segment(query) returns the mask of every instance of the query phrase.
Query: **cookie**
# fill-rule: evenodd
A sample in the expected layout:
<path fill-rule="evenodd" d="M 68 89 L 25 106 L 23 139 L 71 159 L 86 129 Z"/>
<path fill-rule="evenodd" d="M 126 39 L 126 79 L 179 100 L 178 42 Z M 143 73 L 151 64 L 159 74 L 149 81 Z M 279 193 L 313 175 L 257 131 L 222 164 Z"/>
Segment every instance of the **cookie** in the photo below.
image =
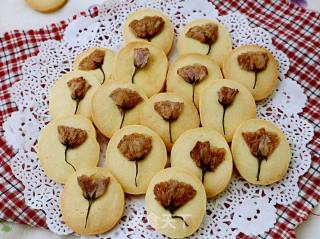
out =
<path fill-rule="evenodd" d="M 95 125 L 100 131 L 103 135 L 109 138 L 118 130 L 127 125 L 137 124 L 141 123 L 140 122 L 139 114 L 144 103 L 147 98 L 144 92 L 136 86 L 129 83 L 112 82 L 108 82 L 102 86 L 98 89 L 93 97 L 92 104 L 92 118 Z"/>
<path fill-rule="evenodd" d="M 183 132 L 189 129 L 195 128 L 199 126 L 200 122 L 197 110 L 193 103 L 179 95 L 174 93 L 160 93 L 148 99 L 146 103 L 143 107 L 141 112 L 141 116 L 140 120 L 142 124 L 152 129 L 160 135 L 166 146 L 170 152 L 172 145 L 178 138 Z"/>
<path fill-rule="evenodd" d="M 225 137 L 228 142 L 231 142 L 234 133 L 238 126 L 244 121 L 256 117 L 256 104 L 249 90 L 241 84 L 234 81 L 224 79 L 222 80 L 217 80 L 206 87 L 202 92 L 200 99 L 200 116 L 202 125 L 206 127 L 212 127 Z"/>
<path fill-rule="evenodd" d="M 187 24 L 182 31 L 178 39 L 177 44 L 177 48 L 180 55 L 191 53 L 198 53 L 210 56 L 215 60 L 217 64 L 221 67 L 224 60 L 232 49 L 232 44 L 230 35 L 225 27 L 221 24 L 215 21 L 207 19 L 197 19 Z"/>
<path fill-rule="evenodd" d="M 223 73 L 225 78 L 236 81 L 242 84 L 248 88 L 256 101 L 262 100 L 268 97 L 275 89 L 277 85 L 278 81 L 278 66 L 276 60 L 268 50 L 257 45 L 244 45 L 233 50 L 231 54 L 227 57 L 223 64 Z"/>
<path fill-rule="evenodd" d="M 171 153 L 171 166 L 186 170 L 194 175 L 203 182 L 206 192 L 208 198 L 214 197 L 225 189 L 228 185 L 231 179 L 233 169 L 232 156 L 228 145 L 223 136 L 213 129 L 204 127 L 192 129 L 185 132 L 180 136 L 173 146 Z"/>
<path fill-rule="evenodd" d="M 168 61 L 166 56 L 162 49 L 158 47 L 153 44 L 143 41 L 132 42 L 127 45 L 118 52 L 115 58 L 114 69 L 113 68 L 114 79 L 121 82 L 132 83 L 136 85 L 142 89 L 146 94 L 149 97 L 163 90 L 165 84 L 165 80 L 168 66 Z"/>
<path fill-rule="evenodd" d="M 81 168 L 88 167 L 93 167 L 98 164 L 100 147 L 96 139 L 96 134 L 95 129 L 90 121 L 82 116 L 78 115 L 76 116 L 71 116 L 54 120 L 45 126 L 41 131 L 38 140 L 38 157 L 41 165 L 46 175 L 51 179 L 62 184 L 65 183 L 70 174 Z"/>
<path fill-rule="evenodd" d="M 63 220 L 67 226 L 75 232 L 81 235 L 92 235 L 106 232 L 112 229 L 119 221 L 123 213 L 125 200 L 124 193 L 121 186 L 110 172 L 106 168 L 91 167 L 78 170 L 78 171 L 70 175 L 62 191 L 60 205 Z M 89 203 L 91 204 L 89 210 Z"/>
<path fill-rule="evenodd" d="M 191 174 L 177 168 L 176 166 L 172 168 L 164 169 L 155 175 L 149 184 L 145 199 L 147 214 L 152 226 L 160 233 L 171 238 L 184 238 L 194 233 L 200 226 L 204 217 L 206 209 L 206 195 L 205 190 L 200 180 Z"/>
<path fill-rule="evenodd" d="M 99 81 L 102 85 L 105 82 L 112 80 L 112 71 L 115 54 L 114 52 L 108 49 L 104 48 L 88 48 L 88 49 L 84 51 L 76 57 L 73 66 L 75 70 L 81 70 L 89 72 L 95 76 Z"/>
<path fill-rule="evenodd" d="M 67 0 L 48 0 L 44 1 L 34 0 L 26 0 L 26 2 L 30 7 L 39 12 L 48 13 L 56 11 L 63 7 L 66 4 Z"/>
<path fill-rule="evenodd" d="M 179 57 L 174 63 L 169 66 L 167 77 L 167 91 L 177 93 L 183 96 L 194 103 L 198 109 L 199 103 L 200 92 L 211 82 L 218 79 L 222 79 L 223 77 L 219 67 L 212 58 L 201 54 L 195 53 L 191 53 Z"/>
<path fill-rule="evenodd" d="M 93 75 L 87 72 L 81 71 L 73 71 L 64 75 L 56 81 L 50 90 L 49 95 L 49 113 L 52 117 L 54 119 L 75 115 L 81 115 L 91 120 L 91 105 L 92 97 L 95 91 L 99 88 L 100 84 L 97 78 Z"/>
<path fill-rule="evenodd" d="M 125 43 L 127 43 L 138 40 L 144 40 L 152 43 L 163 49 L 163 50 L 167 55 L 170 51 L 173 43 L 174 35 L 174 28 L 169 18 L 159 11 L 154 9 L 146 8 L 142 8 L 132 13 L 126 20 L 124 27 L 124 37 Z"/>
<path fill-rule="evenodd" d="M 286 138 L 282 131 L 272 122 L 258 119 L 253 119 L 243 122 L 237 129 L 233 137 L 231 149 L 235 165 L 242 177 L 249 182 L 253 184 L 264 185 L 269 185 L 282 179 L 286 173 L 291 159 L 290 147 Z"/>
<path fill-rule="evenodd" d="M 152 130 L 142 125 L 131 125 L 123 128 L 115 133 L 109 142 L 106 153 L 106 166 L 119 181 L 125 193 L 134 194 L 145 194 L 149 183 L 152 178 L 156 173 L 164 168 L 167 161 L 167 154 L 165 146 L 161 138 Z"/>

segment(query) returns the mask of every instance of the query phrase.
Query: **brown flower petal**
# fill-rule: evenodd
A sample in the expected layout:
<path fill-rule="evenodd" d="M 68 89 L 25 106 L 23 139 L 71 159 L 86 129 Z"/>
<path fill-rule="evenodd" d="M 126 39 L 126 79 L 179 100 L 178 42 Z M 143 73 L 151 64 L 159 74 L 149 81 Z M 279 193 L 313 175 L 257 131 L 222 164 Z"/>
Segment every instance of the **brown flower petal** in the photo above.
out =
<path fill-rule="evenodd" d="M 147 39 L 149 40 L 155 36 L 160 33 L 163 28 L 165 23 L 163 19 L 161 17 L 157 16 L 147 16 L 142 19 L 138 20 L 133 20 L 129 25 L 135 36 L 140 38 Z"/>
<path fill-rule="evenodd" d="M 241 69 L 248 71 L 253 71 L 258 72 L 263 70 L 266 68 L 269 58 L 268 59 L 268 54 L 265 52 L 248 52 L 240 54 L 237 58 L 239 64 Z"/>
<path fill-rule="evenodd" d="M 206 66 L 198 64 L 193 64 L 195 65 L 190 65 L 182 67 L 177 70 L 177 74 L 183 78 L 186 82 L 191 84 L 200 82 L 202 80 L 208 75 L 208 71 Z"/>
<path fill-rule="evenodd" d="M 218 93 L 218 100 L 219 102 L 222 106 L 227 107 L 231 105 L 234 99 L 239 92 L 239 90 L 237 89 L 233 89 L 228 87 L 222 86 L 224 87 L 221 87 Z"/>
<path fill-rule="evenodd" d="M 82 60 L 79 64 L 79 70 L 83 70 L 86 71 L 90 70 L 94 70 L 101 67 L 102 66 L 104 61 L 105 52 L 104 50 L 96 49 L 90 54 Z"/>
<path fill-rule="evenodd" d="M 166 100 L 167 101 L 160 101 L 155 103 L 154 106 L 155 111 L 165 120 L 168 121 L 175 121 L 180 115 L 183 109 L 184 105 L 184 103 L 180 102 L 174 102 Z"/>
<path fill-rule="evenodd" d="M 69 148 L 73 149 L 78 147 L 83 144 L 86 140 L 88 136 L 87 132 L 86 131 L 79 128 L 77 128 L 66 126 L 59 125 L 57 128 L 58 132 L 58 138 L 61 143 Z"/>
<path fill-rule="evenodd" d="M 254 132 L 243 132 L 242 135 L 252 154 L 256 157 L 260 159 L 267 159 L 268 156 L 272 154 L 278 145 L 279 143 L 279 138 L 277 134 L 270 132 L 266 131 L 264 128 L 260 128 L 260 129 Z"/>
<path fill-rule="evenodd" d="M 134 66 L 139 69 L 144 68 L 148 62 L 150 56 L 150 52 L 148 48 L 135 48 L 134 51 Z"/>
<path fill-rule="evenodd" d="M 193 199 L 196 194 L 196 190 L 189 184 L 177 181 L 177 180 L 170 179 L 170 180 L 162 182 L 159 183 L 154 186 L 154 192 L 155 198 L 164 208 L 168 210 L 172 213 L 179 208 L 184 205 L 192 199 Z"/>
<path fill-rule="evenodd" d="M 121 153 L 130 161 L 138 161 L 144 158 L 148 155 L 152 148 L 152 137 L 137 133 L 131 133 L 133 134 L 123 136 L 123 137 L 118 144 L 117 148 L 118 148 Z"/>
<path fill-rule="evenodd" d="M 209 171 L 214 172 L 215 170 L 225 158 L 225 154 L 226 152 L 224 148 L 220 148 L 212 147 L 210 149 L 210 142 L 208 141 L 203 142 L 199 141 L 198 140 L 194 147 L 190 152 L 190 157 L 193 159 L 197 166 L 203 170 L 203 172 Z"/>
<path fill-rule="evenodd" d="M 79 78 L 74 78 L 67 82 L 67 84 L 71 92 L 71 98 L 74 100 L 80 100 L 84 98 L 87 92 L 91 87 L 91 85 L 82 77 L 77 77 Z"/>
<path fill-rule="evenodd" d="M 105 177 L 101 175 L 93 175 L 89 176 L 85 175 L 77 176 L 77 180 L 79 185 L 82 190 L 84 198 L 88 200 L 93 200 L 98 198 L 104 194 L 110 181 L 110 177 Z"/>
<path fill-rule="evenodd" d="M 213 43 L 217 40 L 218 36 L 218 25 L 211 23 L 209 23 L 204 25 L 191 27 L 186 34 L 187 37 L 194 39 L 202 43 L 209 44 L 211 45 Z"/>
<path fill-rule="evenodd" d="M 143 101 L 143 99 L 136 91 L 126 88 L 118 88 L 111 92 L 110 96 L 115 104 L 121 109 L 124 110 L 132 109 L 133 108 L 142 101 Z"/>

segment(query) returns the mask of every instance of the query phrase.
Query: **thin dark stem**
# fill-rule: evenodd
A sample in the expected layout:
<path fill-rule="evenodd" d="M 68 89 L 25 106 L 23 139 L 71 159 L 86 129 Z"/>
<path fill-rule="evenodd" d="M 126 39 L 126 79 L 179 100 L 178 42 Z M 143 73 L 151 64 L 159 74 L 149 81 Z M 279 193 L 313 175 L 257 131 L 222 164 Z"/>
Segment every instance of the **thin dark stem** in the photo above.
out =
<path fill-rule="evenodd" d="M 257 81 L 258 76 L 258 72 L 255 71 L 254 74 L 255 72 L 255 76 L 253 89 L 255 89 Z"/>
<path fill-rule="evenodd" d="M 95 199 L 89 199 L 88 201 L 89 203 L 86 216 L 85 227 L 86 229 L 89 214 L 90 212 L 91 206 L 94 200 Z"/>
<path fill-rule="evenodd" d="M 80 103 L 80 100 L 76 100 L 76 107 L 74 113 L 75 114 L 77 114 L 78 107 Z"/>
<path fill-rule="evenodd" d="M 170 139 L 170 143 L 172 143 L 172 138 L 171 125 L 171 121 L 167 122 L 169 123 L 169 133 Z"/>
<path fill-rule="evenodd" d="M 227 107 L 223 106 L 223 110 L 222 121 L 223 133 L 225 136 L 225 114 Z"/>
<path fill-rule="evenodd" d="M 171 218 L 173 219 L 177 218 L 182 220 L 187 227 L 189 226 L 187 222 L 185 221 L 183 217 L 176 215 L 172 215 L 171 213 Z"/>
<path fill-rule="evenodd" d="M 98 68 L 102 71 L 103 76 L 103 79 L 101 85 L 104 84 L 105 80 L 105 73 L 102 67 L 102 66 Z"/>
<path fill-rule="evenodd" d="M 131 80 L 132 84 L 134 83 L 134 78 L 136 74 L 137 70 L 138 71 L 137 67 L 135 67 Z"/>
<path fill-rule="evenodd" d="M 147 38 L 147 41 L 150 42 L 151 42 L 151 38 Z"/>
<path fill-rule="evenodd" d="M 204 177 L 206 172 L 203 170 L 202 171 L 202 184 L 204 181 Z"/>
<path fill-rule="evenodd" d="M 122 114 L 122 118 L 120 126 L 120 130 L 121 129 L 123 125 L 126 112 L 126 110 L 124 110 Z"/>
<path fill-rule="evenodd" d="M 262 157 L 258 157 L 258 168 L 257 177 L 257 181 L 261 180 L 260 179 L 261 164 L 263 159 Z"/>
<path fill-rule="evenodd" d="M 135 171 L 136 169 L 135 176 L 135 185 L 137 188 L 137 182 L 136 178 L 137 180 L 138 170 L 138 162 L 136 159 L 135 164 Z"/>
<path fill-rule="evenodd" d="M 67 147 L 69 146 L 66 146 L 65 151 L 65 162 L 70 165 L 73 169 L 75 172 L 76 170 L 76 169 L 69 161 L 68 163 L 67 156 L 67 152 L 69 148 Z"/>
<path fill-rule="evenodd" d="M 206 55 L 210 55 L 209 54 L 211 50 L 212 44 L 208 44 L 208 50 Z"/>
<path fill-rule="evenodd" d="M 192 85 L 192 100 L 194 104 L 195 102 L 194 103 L 195 90 L 196 82 L 193 82 Z"/>

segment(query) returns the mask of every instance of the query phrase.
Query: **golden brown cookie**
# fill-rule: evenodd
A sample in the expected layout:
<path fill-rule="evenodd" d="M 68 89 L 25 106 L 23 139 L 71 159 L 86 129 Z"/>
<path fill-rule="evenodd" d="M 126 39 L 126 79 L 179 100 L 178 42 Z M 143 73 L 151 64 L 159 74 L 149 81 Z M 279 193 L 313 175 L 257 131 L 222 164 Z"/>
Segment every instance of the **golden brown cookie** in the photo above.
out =
<path fill-rule="evenodd" d="M 212 128 L 201 127 L 189 130 L 183 133 L 174 144 L 171 153 L 171 166 L 184 169 L 191 173 L 200 179 L 203 183 L 206 191 L 207 197 L 214 197 L 225 189 L 228 185 L 231 179 L 233 169 L 232 156 L 228 145 L 224 137 Z"/>
<path fill-rule="evenodd" d="M 104 135 L 109 138 L 118 130 L 126 125 L 139 124 L 140 122 L 139 116 L 144 103 L 147 98 L 144 92 L 136 86 L 129 83 L 112 82 L 108 82 L 99 88 L 95 94 L 92 101 L 92 115 L 93 121 L 95 125 L 100 131 Z"/>
<path fill-rule="evenodd" d="M 53 119 L 56 119 L 68 116 L 77 115 L 81 115 L 91 120 L 91 103 L 93 95 L 100 85 L 99 81 L 97 79 L 94 75 L 87 72 L 81 71 L 74 71 L 63 75 L 63 76 L 56 81 L 50 90 L 49 95 L 49 113 Z"/>
<path fill-rule="evenodd" d="M 142 8 L 132 13 L 126 20 L 124 27 L 124 38 L 126 43 L 138 40 L 143 40 L 151 42 L 161 48 L 167 55 L 170 51 L 173 43 L 174 35 L 174 29 L 170 19 L 161 12 L 157 10 L 153 9 L 146 8 Z"/>
<path fill-rule="evenodd" d="M 234 81 L 224 79 L 222 80 L 218 80 L 208 85 L 202 92 L 200 99 L 200 115 L 202 125 L 206 127 L 212 127 L 225 137 L 228 142 L 231 142 L 233 134 L 242 121 L 256 117 L 256 104 L 250 92 L 241 84 Z"/>
<path fill-rule="evenodd" d="M 208 55 L 214 59 L 221 68 L 224 60 L 232 49 L 232 45 L 231 38 L 229 34 L 227 29 L 221 24 L 215 21 L 207 19 L 197 19 L 187 24 L 182 31 L 178 39 L 177 46 L 179 55 L 190 53 L 198 53 Z"/>
<path fill-rule="evenodd" d="M 256 101 L 262 100 L 268 97 L 275 89 L 277 85 L 278 81 L 278 65 L 275 59 L 270 52 L 266 49 L 257 45 L 244 45 L 233 50 L 226 59 L 223 64 L 223 73 L 225 78 L 236 81 L 242 84 L 248 88 Z"/>
<path fill-rule="evenodd" d="M 166 145 L 167 150 L 171 150 L 172 145 L 183 132 L 189 129 L 199 127 L 200 122 L 197 110 L 193 103 L 179 95 L 174 93 L 162 93 L 155 95 L 147 100 L 141 111 L 141 116 L 140 120 L 142 124 L 152 129 L 159 134 L 162 139 Z"/>
<path fill-rule="evenodd" d="M 125 200 L 123 191 L 121 186 L 110 172 L 106 168 L 91 167 L 78 170 L 78 171 L 70 175 L 62 191 L 60 205 L 63 221 L 75 232 L 81 235 L 92 235 L 102 233 L 111 230 L 119 221 L 123 213 Z M 89 208 L 89 203 L 91 204 L 90 209 Z"/>
<path fill-rule="evenodd" d="M 282 131 L 274 124 L 272 122 L 258 119 L 253 119 L 243 122 L 237 129 L 233 137 L 231 148 L 235 165 L 237 168 L 241 176 L 250 183 L 261 185 L 269 185 L 282 179 L 286 173 L 290 162 L 291 156 L 290 147 L 286 138 Z"/>
<path fill-rule="evenodd" d="M 148 42 L 144 41 L 134 41 L 136 42 L 131 42 L 121 49 L 117 54 L 115 60 L 113 72 L 114 76 L 114 80 L 121 82 L 132 83 L 136 85 L 142 89 L 146 94 L 149 97 L 163 90 L 165 83 L 168 65 L 168 61 L 166 56 L 162 49 Z M 138 54 L 140 50 L 141 54 Z M 143 58 L 139 57 L 142 56 Z"/>
<path fill-rule="evenodd" d="M 29 6 L 35 10 L 40 12 L 47 13 L 53 12 L 61 8 L 66 4 L 67 0 L 48 0 L 44 1 L 34 0 L 26 0 L 26 2 Z"/>
<path fill-rule="evenodd" d="M 76 57 L 73 65 L 75 70 L 79 70 L 86 71 L 94 75 L 99 81 L 102 85 L 105 82 L 112 80 L 112 71 L 115 54 L 113 51 L 105 48 L 88 48 Z"/>
<path fill-rule="evenodd" d="M 152 130 L 142 125 L 131 125 L 123 128 L 115 133 L 109 142 L 106 153 L 106 166 L 118 180 L 126 193 L 133 194 L 142 194 L 146 193 L 149 182 L 156 173 L 164 168 L 167 161 L 167 154 L 165 146 L 161 138 Z"/>
<path fill-rule="evenodd" d="M 154 176 L 149 184 L 145 199 L 148 217 L 151 221 L 152 226 L 160 233 L 172 238 L 184 238 L 194 233 L 198 229 L 202 222 L 206 209 L 206 195 L 205 190 L 200 180 L 191 174 L 176 167 L 172 167 L 161 171 Z"/>
<path fill-rule="evenodd" d="M 223 77 L 219 67 L 212 58 L 201 54 L 195 53 L 190 54 L 182 55 L 173 63 L 169 67 L 167 78 L 167 91 L 180 94 L 189 100 L 194 102 L 197 108 L 199 106 L 199 100 L 201 91 L 211 82 L 218 79 L 222 79 Z"/>
<path fill-rule="evenodd" d="M 51 179 L 60 183 L 65 183 L 70 174 L 81 168 L 88 167 L 93 167 L 97 165 L 99 158 L 99 152 L 100 150 L 99 145 L 96 139 L 96 132 L 91 122 L 82 116 L 78 115 L 76 116 L 71 116 L 54 120 L 45 126 L 41 131 L 38 140 L 38 155 L 40 163 L 46 175 Z"/>

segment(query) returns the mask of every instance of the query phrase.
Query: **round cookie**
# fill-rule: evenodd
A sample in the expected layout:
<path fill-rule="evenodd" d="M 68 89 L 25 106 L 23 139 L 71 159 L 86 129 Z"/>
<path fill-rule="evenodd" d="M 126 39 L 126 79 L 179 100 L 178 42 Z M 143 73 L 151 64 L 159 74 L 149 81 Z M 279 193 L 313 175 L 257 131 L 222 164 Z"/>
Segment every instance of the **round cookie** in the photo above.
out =
<path fill-rule="evenodd" d="M 105 48 L 88 48 L 77 56 L 75 59 L 73 66 L 75 70 L 82 70 L 87 71 L 92 74 L 98 79 L 101 84 L 108 81 L 112 80 L 112 71 L 115 54 L 113 51 Z M 105 52 L 104 58 L 103 59 L 103 63 L 101 67 L 103 69 L 97 68 L 98 69 L 88 70 L 91 68 L 87 68 L 80 64 L 84 59 L 90 56 L 95 50 L 101 50 Z"/>
<path fill-rule="evenodd" d="M 159 11 L 154 9 L 144 8 L 134 11 L 131 15 L 130 14 L 126 20 L 124 27 L 124 37 L 125 43 L 127 43 L 138 40 L 143 40 L 143 38 L 140 38 L 135 35 L 133 31 L 129 26 L 132 21 L 136 20 L 140 20 L 146 17 L 151 17 L 156 16 L 161 17 L 164 22 L 164 23 L 163 27 L 160 32 L 150 39 L 150 43 L 151 42 L 159 47 L 163 49 L 163 50 L 167 55 L 170 51 L 173 43 L 174 35 L 174 28 L 169 18 Z"/>
<path fill-rule="evenodd" d="M 200 128 L 192 129 L 185 132 L 180 136 L 173 146 L 171 153 L 171 166 L 184 169 L 191 173 L 203 181 L 207 196 L 209 198 L 213 197 L 222 192 L 228 185 L 231 179 L 233 168 L 232 156 L 228 145 L 223 136 L 213 129 L 202 127 Z M 210 148 L 211 152 L 216 154 L 216 157 L 207 162 L 202 160 L 207 160 L 204 157 L 208 156 L 210 151 L 207 151 L 205 155 L 203 150 L 199 150 L 198 145 L 203 147 L 207 144 Z M 218 162 L 209 169 L 205 168 L 210 165 L 215 160 Z"/>
<path fill-rule="evenodd" d="M 206 195 L 205 190 L 200 180 L 185 171 L 181 170 L 176 167 L 165 169 L 155 175 L 149 184 L 145 199 L 147 213 L 153 227 L 160 233 L 171 238 L 184 238 L 194 233 L 201 225 L 206 209 Z M 182 197 L 184 203 L 177 208 L 171 213 L 170 211 L 165 209 L 162 203 L 165 203 L 166 197 L 165 189 L 168 189 L 174 192 L 172 197 L 176 196 L 180 198 Z M 178 196 L 180 190 L 171 190 L 183 187 L 187 189 L 185 191 L 187 195 Z M 163 192 L 163 202 L 156 199 L 158 192 Z M 175 202 L 175 199 L 170 200 L 171 204 Z M 194 196 L 191 199 L 190 194 Z M 176 216 L 173 219 L 172 216 Z"/>
<path fill-rule="evenodd" d="M 190 54 L 182 55 L 173 63 L 169 67 L 167 78 L 167 91 L 177 93 L 194 102 L 197 108 L 199 108 L 199 103 L 200 93 L 208 84 L 214 80 L 220 79 L 224 78 L 222 74 L 219 67 L 212 58 L 201 54 L 195 53 Z M 188 78 L 190 81 L 184 79 L 181 75 L 178 74 L 178 70 L 190 66 L 198 66 L 196 65 L 206 66 L 207 75 L 203 78 L 198 78 L 197 82 L 192 76 Z"/>
<path fill-rule="evenodd" d="M 215 21 L 207 19 L 197 19 L 187 24 L 182 31 L 178 38 L 177 44 L 177 48 L 180 55 L 191 53 L 198 53 L 208 55 L 213 58 L 221 68 L 224 60 L 232 49 L 232 43 L 230 35 L 227 29 L 221 24 Z M 208 54 L 209 48 L 208 44 L 202 43 L 199 41 L 192 38 L 186 36 L 186 34 L 192 27 L 199 26 L 203 26 L 207 24 L 214 24 L 218 26 L 217 37 L 216 41 L 212 45 L 211 43 L 211 48 L 209 54 Z"/>
<path fill-rule="evenodd" d="M 128 44 L 119 51 L 116 56 L 113 71 L 115 81 L 127 82 L 126 83 L 132 82 L 143 90 L 146 94 L 149 97 L 163 90 L 165 83 L 168 65 L 168 61 L 166 56 L 162 49 L 152 44 L 145 41 L 135 41 Z M 146 48 L 150 51 L 150 55 L 146 65 L 142 69 L 137 69 L 134 64 L 134 50 L 137 49 L 142 49 Z"/>
<path fill-rule="evenodd" d="M 168 151 L 170 151 L 173 144 L 183 132 L 189 129 L 195 128 L 199 126 L 200 122 L 198 113 L 196 108 L 192 102 L 175 93 L 161 93 L 149 98 L 142 109 L 140 123 L 152 129 L 160 135 L 166 146 Z M 164 104 L 163 108 L 160 107 L 163 102 Z M 169 117 L 175 117 L 170 119 L 164 119 Z M 170 104 L 177 105 L 175 106 L 170 106 Z M 166 112 L 167 108 L 170 111 Z M 155 110 L 157 106 L 158 110 Z M 161 111 L 163 111 L 161 115 Z"/>
<path fill-rule="evenodd" d="M 243 85 L 231 80 L 222 79 L 209 84 L 202 92 L 200 99 L 200 116 L 202 125 L 206 127 L 212 127 L 226 138 L 227 142 L 231 142 L 233 135 L 239 124 L 246 120 L 256 117 L 256 104 L 250 92 Z M 232 98 L 231 91 L 235 91 Z M 228 90 L 230 95 L 230 99 L 228 99 Z"/>
<path fill-rule="evenodd" d="M 110 172 L 104 168 L 93 167 L 81 169 L 71 175 L 68 179 L 63 189 L 61 196 L 60 206 L 63 220 L 69 228 L 70 228 L 75 232 L 81 235 L 90 235 L 99 234 L 111 230 L 118 222 L 123 214 L 125 201 L 124 193 L 121 186 Z M 84 175 L 89 177 L 91 176 L 105 179 L 109 178 L 105 192 L 99 197 L 94 200 L 91 205 L 86 223 L 86 215 L 88 212 L 89 201 L 83 196 L 83 192 L 78 181 L 78 178 Z M 105 216 L 107 212 L 109 216 Z"/>
<path fill-rule="evenodd" d="M 165 146 L 161 138 L 152 130 L 142 125 L 131 125 L 123 128 L 115 133 L 109 142 L 106 153 L 106 166 L 118 180 L 122 186 L 124 192 L 131 194 L 145 194 L 150 181 L 154 175 L 165 167 L 167 160 L 167 154 Z"/>
<path fill-rule="evenodd" d="M 34 0 L 26 0 L 26 2 L 30 7 L 39 12 L 48 13 L 53 12 L 61 8 L 66 4 L 67 0 L 48 0 L 44 1 Z"/>
<path fill-rule="evenodd" d="M 248 88 L 256 101 L 262 100 L 268 97 L 275 89 L 277 85 L 278 81 L 278 67 L 277 63 L 275 59 L 270 52 L 266 49 L 257 45 L 244 45 L 233 50 L 225 60 L 223 64 L 223 73 L 225 78 L 236 81 L 242 84 Z M 246 70 L 241 68 L 238 61 L 238 58 L 242 53 L 261 52 L 266 54 L 268 61 L 266 67 L 258 72 L 256 74 L 254 70 Z M 252 67 L 254 68 L 259 67 L 258 63 L 250 62 L 249 59 L 244 59 L 242 64 L 249 64 L 245 67 Z"/>
<path fill-rule="evenodd" d="M 93 121 L 95 125 L 100 131 L 103 135 L 109 138 L 119 129 L 127 125 L 138 124 L 140 123 L 140 112 L 147 98 L 144 92 L 136 86 L 129 83 L 122 83 L 113 81 L 105 84 L 98 89 L 93 97 L 92 104 L 92 115 Z M 136 93 L 141 101 L 137 102 L 137 104 L 131 108 L 126 110 L 122 110 L 115 102 L 110 96 L 119 89 L 121 90 L 123 89 Z"/>
<path fill-rule="evenodd" d="M 96 77 L 88 72 L 80 71 L 74 71 L 63 75 L 63 76 L 56 81 L 50 90 L 49 95 L 49 113 L 53 119 L 75 115 L 73 114 L 81 115 L 91 120 L 91 105 L 92 97 L 96 90 L 99 88 L 100 84 Z M 69 85 L 68 87 L 68 82 L 72 82 L 73 79 L 77 79 L 82 77 L 90 86 L 83 97 L 79 102 L 77 108 L 77 100 L 72 98 L 72 91 Z"/>
<path fill-rule="evenodd" d="M 269 185 L 282 179 L 286 173 L 290 162 L 291 156 L 290 147 L 286 138 L 282 131 L 273 123 L 268 121 L 257 119 L 253 119 L 243 122 L 237 129 L 233 137 L 231 149 L 235 165 L 242 177 L 249 182 L 253 184 L 264 185 Z"/>
<path fill-rule="evenodd" d="M 100 147 L 96 139 L 96 134 L 95 129 L 90 121 L 82 116 L 78 116 L 71 116 L 54 120 L 45 126 L 41 131 L 38 140 L 38 155 L 40 163 L 46 175 L 53 180 L 60 183 L 65 183 L 70 174 L 71 174 L 76 170 L 86 167 L 93 167 L 98 164 Z M 66 152 L 66 146 L 62 144 L 59 138 L 60 134 L 58 132 L 58 126 L 71 127 L 85 131 L 87 134 L 85 141 L 75 148 L 69 146 Z M 78 135 L 75 139 L 79 139 L 78 136 L 82 137 Z M 66 161 L 65 156 L 67 156 Z"/>

